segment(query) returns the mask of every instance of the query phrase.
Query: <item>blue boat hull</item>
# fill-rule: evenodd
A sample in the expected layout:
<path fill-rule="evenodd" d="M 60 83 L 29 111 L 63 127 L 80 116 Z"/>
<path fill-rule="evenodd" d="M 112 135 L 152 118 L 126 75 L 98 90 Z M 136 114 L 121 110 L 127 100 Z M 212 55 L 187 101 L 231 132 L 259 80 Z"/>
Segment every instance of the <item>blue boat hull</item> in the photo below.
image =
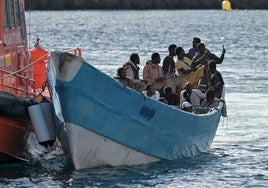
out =
<path fill-rule="evenodd" d="M 48 64 L 48 78 L 55 111 L 58 118 L 65 126 L 70 126 L 65 130 L 66 150 L 70 150 L 80 144 L 77 141 L 74 147 L 73 145 L 72 133 L 70 133 L 71 127 L 78 126 L 84 130 L 108 139 L 122 146 L 136 151 L 152 158 L 156 161 L 162 159 L 172 160 L 188 156 L 192 156 L 209 150 L 215 135 L 220 119 L 223 104 L 220 104 L 218 108 L 207 114 L 198 115 L 186 112 L 174 107 L 153 100 L 136 91 L 126 87 L 112 78 L 77 57 L 73 57 L 67 54 L 56 52 L 52 52 Z M 72 150 L 68 152 L 72 159 Z M 84 167 L 95 167 L 92 164 Z M 108 160 L 103 164 L 109 164 Z M 95 165 L 100 167 L 100 164 Z M 78 167 L 83 169 L 83 166 Z"/>

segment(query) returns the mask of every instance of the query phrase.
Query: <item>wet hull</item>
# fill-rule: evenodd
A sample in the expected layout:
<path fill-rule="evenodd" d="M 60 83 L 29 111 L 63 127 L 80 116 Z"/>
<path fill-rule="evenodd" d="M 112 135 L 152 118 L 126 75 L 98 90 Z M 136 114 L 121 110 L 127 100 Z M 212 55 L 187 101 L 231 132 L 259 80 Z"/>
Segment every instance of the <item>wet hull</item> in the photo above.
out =
<path fill-rule="evenodd" d="M 34 130 L 28 126 L 17 121 L 12 120 L 12 119 L 0 117 L 0 135 L 1 133 L 0 140 L 0 163 L 8 163 L 20 161 L 25 161 L 29 160 L 30 156 L 27 153 L 28 146 L 27 145 L 27 139 L 30 133 Z"/>

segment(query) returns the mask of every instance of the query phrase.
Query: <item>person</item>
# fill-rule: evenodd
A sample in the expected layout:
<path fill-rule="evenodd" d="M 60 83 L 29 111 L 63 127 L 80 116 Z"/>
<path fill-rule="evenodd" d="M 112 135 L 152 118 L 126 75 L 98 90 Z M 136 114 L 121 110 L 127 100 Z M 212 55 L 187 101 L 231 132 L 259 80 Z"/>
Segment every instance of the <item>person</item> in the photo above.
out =
<path fill-rule="evenodd" d="M 180 96 L 177 94 L 172 92 L 172 88 L 168 86 L 167 85 L 164 89 L 164 94 L 166 101 L 167 99 L 167 104 L 170 105 L 179 106 L 180 104 Z"/>
<path fill-rule="evenodd" d="M 140 69 L 138 65 L 140 64 L 140 58 L 138 54 L 136 53 L 132 53 L 130 56 L 129 60 L 123 64 L 123 66 L 126 70 L 126 75 L 131 78 L 135 80 L 139 80 L 139 71 Z"/>
<path fill-rule="evenodd" d="M 119 67 L 117 70 L 117 76 L 114 78 L 117 80 L 125 86 L 128 87 L 135 89 L 134 84 L 134 83 L 133 79 L 132 79 L 128 77 L 127 77 L 126 73 L 126 69 L 122 67 Z"/>
<path fill-rule="evenodd" d="M 206 92 L 206 99 L 201 102 L 200 106 L 203 107 L 209 108 L 209 109 L 217 107 L 219 104 L 219 99 L 215 98 L 215 93 L 213 89 L 208 89 Z"/>
<path fill-rule="evenodd" d="M 219 98 L 220 99 L 222 95 L 224 85 L 224 81 L 221 74 L 216 68 L 216 62 L 214 60 L 210 60 L 208 63 L 208 68 L 209 74 L 210 76 L 208 80 L 208 84 L 209 88 L 210 88 L 214 89 L 215 93 L 215 97 Z"/>
<path fill-rule="evenodd" d="M 144 91 L 145 87 L 145 85 L 139 78 L 139 71 L 140 69 L 138 65 L 140 64 L 140 58 L 138 54 L 136 53 L 132 53 L 130 56 L 128 61 L 123 64 L 123 68 L 127 69 L 126 70 L 126 73 L 127 77 L 132 78 L 134 82 L 134 86 L 136 90 L 140 92 Z"/>
<path fill-rule="evenodd" d="M 158 53 L 154 53 L 151 55 L 151 59 L 146 62 L 146 64 L 143 69 L 143 80 L 144 80 L 149 83 L 152 83 L 157 90 L 159 90 L 163 88 L 164 84 L 164 78 L 162 70 L 162 67 L 159 65 L 161 61 L 160 54 Z"/>
<path fill-rule="evenodd" d="M 201 64 L 201 65 L 205 65 L 207 66 L 208 61 L 211 60 L 216 60 L 214 61 L 218 64 L 221 64 L 223 62 L 225 53 L 226 51 L 224 47 L 223 45 L 223 47 L 221 56 L 219 57 L 209 51 L 206 47 L 204 43 L 199 43 L 197 46 L 197 52 L 193 59 L 192 63 L 195 67 Z"/>
<path fill-rule="evenodd" d="M 197 46 L 200 42 L 201 44 L 201 39 L 197 37 L 194 37 L 192 43 L 192 48 L 189 49 L 187 54 L 186 55 L 188 58 L 193 59 L 193 58 L 195 55 L 197 51 Z"/>
<path fill-rule="evenodd" d="M 210 111 L 212 109 L 218 107 L 220 102 L 224 103 L 223 104 L 222 115 L 223 117 L 227 117 L 227 108 L 226 103 L 224 99 L 220 99 L 215 96 L 215 91 L 211 88 L 206 91 L 206 99 L 201 102 L 200 107 L 202 108 L 194 109 L 198 112 L 196 113 L 206 113 Z"/>
<path fill-rule="evenodd" d="M 175 93 L 178 86 L 180 86 L 181 80 L 180 82 L 180 78 L 176 75 L 175 65 L 175 62 L 173 58 L 174 58 L 175 54 L 175 50 L 177 46 L 178 45 L 172 44 L 168 47 L 169 54 L 164 58 L 163 63 L 162 69 L 166 80 L 166 84 L 172 88 L 172 92 Z"/>
<path fill-rule="evenodd" d="M 184 111 L 192 113 L 193 112 L 193 108 L 192 104 L 186 101 L 182 103 L 181 109 Z"/>
<path fill-rule="evenodd" d="M 190 82 L 194 85 L 197 85 L 199 81 L 202 77 L 204 73 L 204 66 L 198 67 L 193 67 L 191 66 L 192 62 L 192 60 L 187 57 L 183 48 L 181 47 L 177 47 L 175 51 L 175 52 L 177 56 L 177 60 L 175 64 L 175 67 L 181 79 L 181 86 L 184 86 L 186 82 Z"/>
<path fill-rule="evenodd" d="M 208 61 L 211 60 L 216 60 L 214 61 L 218 64 L 220 64 L 223 62 L 225 53 L 226 51 L 223 45 L 222 53 L 220 57 L 218 57 L 214 54 L 207 50 L 204 43 L 200 43 L 197 45 L 197 49 L 198 51 L 194 57 L 193 56 L 192 65 L 194 67 L 196 67 L 200 65 L 205 65 L 205 69 L 203 79 L 202 77 L 202 82 L 199 84 L 203 84 L 207 85 L 208 83 L 208 76 L 209 78 L 208 71 L 208 67 L 207 69 Z"/>
<path fill-rule="evenodd" d="M 174 59 L 175 54 L 175 50 L 177 46 L 174 44 L 170 44 L 168 48 L 169 54 L 165 57 L 163 61 L 163 65 L 162 67 L 163 73 L 166 77 L 170 77 L 175 76 L 175 63 L 173 57 Z"/>
<path fill-rule="evenodd" d="M 143 94 L 155 100 L 159 101 L 160 97 L 160 95 L 159 91 L 157 91 L 152 83 L 148 83 L 146 86 L 146 90 L 142 92 Z"/>
<path fill-rule="evenodd" d="M 192 104 L 192 106 L 200 106 L 201 101 L 205 99 L 205 94 L 199 90 L 198 89 L 194 89 L 192 88 L 192 84 L 189 82 L 188 81 L 185 85 L 184 90 L 181 91 L 181 104 L 186 101 Z"/>

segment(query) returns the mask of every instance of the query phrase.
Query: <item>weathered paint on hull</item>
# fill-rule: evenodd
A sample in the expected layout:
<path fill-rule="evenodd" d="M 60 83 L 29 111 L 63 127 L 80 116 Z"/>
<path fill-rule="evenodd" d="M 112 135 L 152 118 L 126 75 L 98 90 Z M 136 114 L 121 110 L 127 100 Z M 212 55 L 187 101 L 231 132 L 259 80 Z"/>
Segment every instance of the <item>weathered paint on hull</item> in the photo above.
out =
<path fill-rule="evenodd" d="M 159 161 L 160 159 L 153 157 L 137 151 L 133 149 L 120 144 L 93 132 L 85 129 L 79 126 L 67 123 L 66 128 L 68 136 L 68 140 L 67 143 L 61 142 L 63 146 L 70 149 L 70 153 L 75 169 L 90 168 L 96 167 L 111 166 L 131 165 L 135 165 L 146 164 Z"/>
<path fill-rule="evenodd" d="M 52 53 L 48 65 L 48 76 L 51 94 L 53 98 L 54 109 L 59 120 L 66 125 L 66 139 L 69 144 L 65 149 L 66 153 L 69 153 L 76 168 L 84 168 L 110 165 L 114 166 L 123 165 L 139 164 L 134 159 L 128 162 L 124 161 L 124 157 L 129 154 L 124 153 L 124 149 L 120 149 L 115 153 L 110 149 L 119 145 L 128 148 L 132 148 L 139 153 L 157 159 L 163 159 L 172 160 L 184 157 L 196 155 L 209 150 L 217 130 L 221 115 L 222 103 L 218 108 L 207 114 L 198 115 L 185 112 L 178 109 L 153 100 L 131 89 L 124 86 L 82 60 L 63 53 Z M 89 143 L 90 147 L 85 150 L 84 149 Z M 118 159 L 108 159 L 112 156 Z M 150 162 L 150 160 L 144 160 L 144 162 Z"/>

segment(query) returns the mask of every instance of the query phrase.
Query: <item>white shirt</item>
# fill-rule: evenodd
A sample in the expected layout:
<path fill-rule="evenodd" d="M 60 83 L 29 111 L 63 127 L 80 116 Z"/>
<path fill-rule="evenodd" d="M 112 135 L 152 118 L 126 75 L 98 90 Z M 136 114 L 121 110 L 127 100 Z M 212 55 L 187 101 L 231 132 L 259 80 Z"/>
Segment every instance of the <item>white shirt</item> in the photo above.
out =
<path fill-rule="evenodd" d="M 150 98 L 151 98 L 158 101 L 160 97 L 160 95 L 159 91 L 156 90 L 154 94 L 154 95 L 151 96 Z M 143 91 L 142 93 L 147 96 L 148 96 L 147 93 L 147 91 Z"/>
<path fill-rule="evenodd" d="M 195 89 L 192 89 L 192 92 L 190 96 L 190 100 L 192 105 L 195 106 L 200 106 L 200 104 L 201 100 L 206 98 L 206 95 L 199 90 Z M 184 92 L 186 92 L 186 90 L 182 90 L 181 93 L 181 103 L 185 102 L 187 100 L 184 97 Z"/>

